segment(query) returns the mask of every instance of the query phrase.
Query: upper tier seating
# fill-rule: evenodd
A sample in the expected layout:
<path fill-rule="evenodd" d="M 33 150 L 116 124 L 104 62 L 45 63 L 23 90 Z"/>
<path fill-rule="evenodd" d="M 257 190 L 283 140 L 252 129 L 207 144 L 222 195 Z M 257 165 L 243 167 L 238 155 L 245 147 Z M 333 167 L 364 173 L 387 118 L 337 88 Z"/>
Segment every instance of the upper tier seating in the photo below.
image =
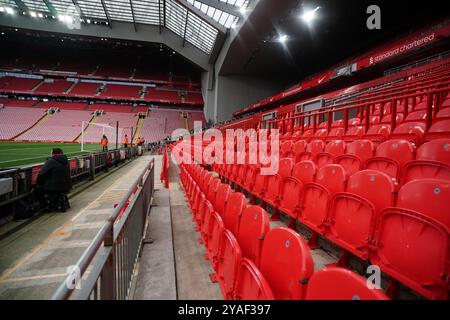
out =
<path fill-rule="evenodd" d="M 110 98 L 119 98 L 132 99 L 136 99 L 140 97 L 140 92 L 143 88 L 140 86 L 133 86 L 114 84 L 107 84 L 106 86 L 100 95 L 101 97 Z"/>
<path fill-rule="evenodd" d="M 39 86 L 34 92 L 37 94 L 64 94 L 73 84 L 73 82 L 71 82 L 63 80 L 54 80 L 50 82 L 44 81 L 44 83 Z"/>
<path fill-rule="evenodd" d="M 69 94 L 69 95 L 74 96 L 87 96 L 87 97 L 91 96 L 95 96 L 100 86 L 100 84 L 98 83 L 78 82 L 72 89 Z"/>
<path fill-rule="evenodd" d="M 41 81 L 42 83 L 42 79 L 20 78 L 5 76 L 7 77 L 4 77 L 0 78 L 0 91 L 14 92 L 25 91 L 29 91 L 31 92 L 33 88 L 35 88 Z"/>

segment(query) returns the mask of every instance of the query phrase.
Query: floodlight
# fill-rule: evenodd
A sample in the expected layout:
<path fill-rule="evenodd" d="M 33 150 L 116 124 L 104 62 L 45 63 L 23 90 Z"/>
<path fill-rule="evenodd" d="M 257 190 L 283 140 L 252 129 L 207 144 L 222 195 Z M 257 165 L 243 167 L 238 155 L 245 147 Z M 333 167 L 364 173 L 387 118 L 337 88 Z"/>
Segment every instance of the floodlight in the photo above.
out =
<path fill-rule="evenodd" d="M 313 10 L 305 10 L 302 16 L 301 17 L 306 23 L 310 23 L 316 16 L 316 11 L 321 7 L 317 7 Z"/>

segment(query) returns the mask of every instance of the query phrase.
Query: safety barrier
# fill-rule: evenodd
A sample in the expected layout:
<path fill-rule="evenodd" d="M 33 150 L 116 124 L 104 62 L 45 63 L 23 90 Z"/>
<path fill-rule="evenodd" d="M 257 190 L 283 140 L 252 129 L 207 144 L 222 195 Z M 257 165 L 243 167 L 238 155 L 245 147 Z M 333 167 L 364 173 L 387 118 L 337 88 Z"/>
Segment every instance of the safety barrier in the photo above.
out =
<path fill-rule="evenodd" d="M 71 173 L 72 184 L 76 185 L 86 180 L 94 180 L 96 175 L 103 171 L 107 171 L 110 168 L 119 164 L 119 163 L 137 156 L 139 147 L 135 146 L 127 149 L 113 150 L 102 152 L 98 152 L 83 156 L 69 158 L 69 162 Z M 0 171 L 0 179 L 12 179 L 13 188 L 2 194 L 0 192 L 0 208 L 5 205 L 11 203 L 29 195 L 33 185 L 35 185 L 39 173 L 44 163 L 34 165 Z"/>
<path fill-rule="evenodd" d="M 145 232 L 146 220 L 150 210 L 152 196 L 154 189 L 154 159 L 152 159 L 143 172 L 135 182 L 120 203 L 114 210 L 112 214 L 99 231 L 88 247 L 67 276 L 52 296 L 52 300 L 74 299 L 81 300 L 123 300 L 128 298 L 138 257 L 140 252 Z M 79 290 L 75 290 L 78 284 L 80 284 Z M 85 273 L 89 266 L 89 273 Z"/>

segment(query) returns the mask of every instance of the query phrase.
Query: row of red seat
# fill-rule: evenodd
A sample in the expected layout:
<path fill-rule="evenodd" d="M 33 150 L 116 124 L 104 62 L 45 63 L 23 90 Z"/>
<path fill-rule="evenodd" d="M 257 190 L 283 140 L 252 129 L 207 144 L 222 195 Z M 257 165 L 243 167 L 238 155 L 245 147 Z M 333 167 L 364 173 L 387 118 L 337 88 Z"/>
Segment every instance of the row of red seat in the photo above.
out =
<path fill-rule="evenodd" d="M 313 174 L 324 165 L 333 163 L 341 165 L 346 173 L 346 178 L 362 169 L 374 169 L 386 173 L 402 185 L 414 179 L 433 178 L 450 180 L 450 139 L 437 139 L 424 143 L 418 148 L 411 142 L 401 139 L 391 139 L 381 143 L 377 146 L 369 140 L 357 140 L 349 143 L 342 140 L 335 140 L 327 143 L 321 140 L 313 140 L 309 143 L 303 140 L 293 143 L 289 141 L 282 142 L 280 148 L 280 157 L 293 159 L 295 163 L 302 161 L 314 161 L 308 166 Z"/>
<path fill-rule="evenodd" d="M 411 179 L 398 190 L 398 186 L 392 177 L 381 171 L 371 169 L 359 170 L 349 176 L 341 164 L 326 164 L 321 166 L 314 175 L 316 164 L 310 160 L 303 160 L 294 165 L 293 159 L 287 158 L 279 160 L 279 171 L 276 175 L 266 176 L 260 174 L 260 165 L 244 165 L 217 164 L 212 167 L 228 182 L 274 208 L 276 214 L 279 210 L 291 217 L 292 227 L 298 221 L 316 233 L 315 242 L 318 233 L 343 249 L 343 261 L 351 253 L 364 260 L 369 260 L 378 265 L 388 274 L 427 298 L 439 299 L 447 297 L 448 282 L 449 242 L 450 216 L 448 210 L 450 203 L 450 179 L 434 179 L 427 178 L 427 167 L 438 163 L 448 169 L 448 153 L 449 141 L 438 140 L 422 146 L 421 154 L 434 160 L 415 160 L 411 162 Z M 436 149 L 440 153 L 445 153 L 442 157 L 447 163 L 438 162 L 433 153 Z M 352 146 L 365 145 L 370 141 L 356 141 Z M 421 259 L 426 259 L 426 263 L 420 263 Z M 388 154 L 385 160 L 391 159 Z M 372 158 L 377 161 L 384 159 Z M 386 146 L 381 145 L 381 151 Z"/>
<path fill-rule="evenodd" d="M 352 300 L 367 299 L 387 299 L 386 295 L 378 289 L 369 289 L 364 278 L 348 270 L 340 268 L 328 268 L 314 273 L 314 262 L 306 242 L 295 231 L 283 227 L 270 230 L 268 214 L 259 206 L 248 206 L 244 195 L 239 192 L 232 192 L 228 184 L 221 183 L 219 179 L 199 166 L 200 165 L 181 165 L 180 177 L 202 240 L 207 250 L 207 255 L 216 274 L 211 276 L 212 280 L 219 282 L 224 298 L 242 300 L 291 299 L 323 300 L 328 299 Z"/>

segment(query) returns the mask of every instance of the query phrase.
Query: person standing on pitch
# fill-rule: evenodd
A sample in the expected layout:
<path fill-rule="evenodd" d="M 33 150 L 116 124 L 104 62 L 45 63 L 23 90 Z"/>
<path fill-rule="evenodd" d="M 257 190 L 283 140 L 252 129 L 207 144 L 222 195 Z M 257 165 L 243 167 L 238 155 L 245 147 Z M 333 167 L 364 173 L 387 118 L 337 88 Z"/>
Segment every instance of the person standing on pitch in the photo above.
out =
<path fill-rule="evenodd" d="M 104 151 L 108 151 L 108 139 L 105 134 L 104 136 L 103 134 L 103 136 L 100 143 L 102 147 L 103 152 Z"/>
<path fill-rule="evenodd" d="M 129 142 L 128 137 L 126 133 L 123 139 L 123 146 L 124 148 L 128 148 L 128 146 Z"/>

